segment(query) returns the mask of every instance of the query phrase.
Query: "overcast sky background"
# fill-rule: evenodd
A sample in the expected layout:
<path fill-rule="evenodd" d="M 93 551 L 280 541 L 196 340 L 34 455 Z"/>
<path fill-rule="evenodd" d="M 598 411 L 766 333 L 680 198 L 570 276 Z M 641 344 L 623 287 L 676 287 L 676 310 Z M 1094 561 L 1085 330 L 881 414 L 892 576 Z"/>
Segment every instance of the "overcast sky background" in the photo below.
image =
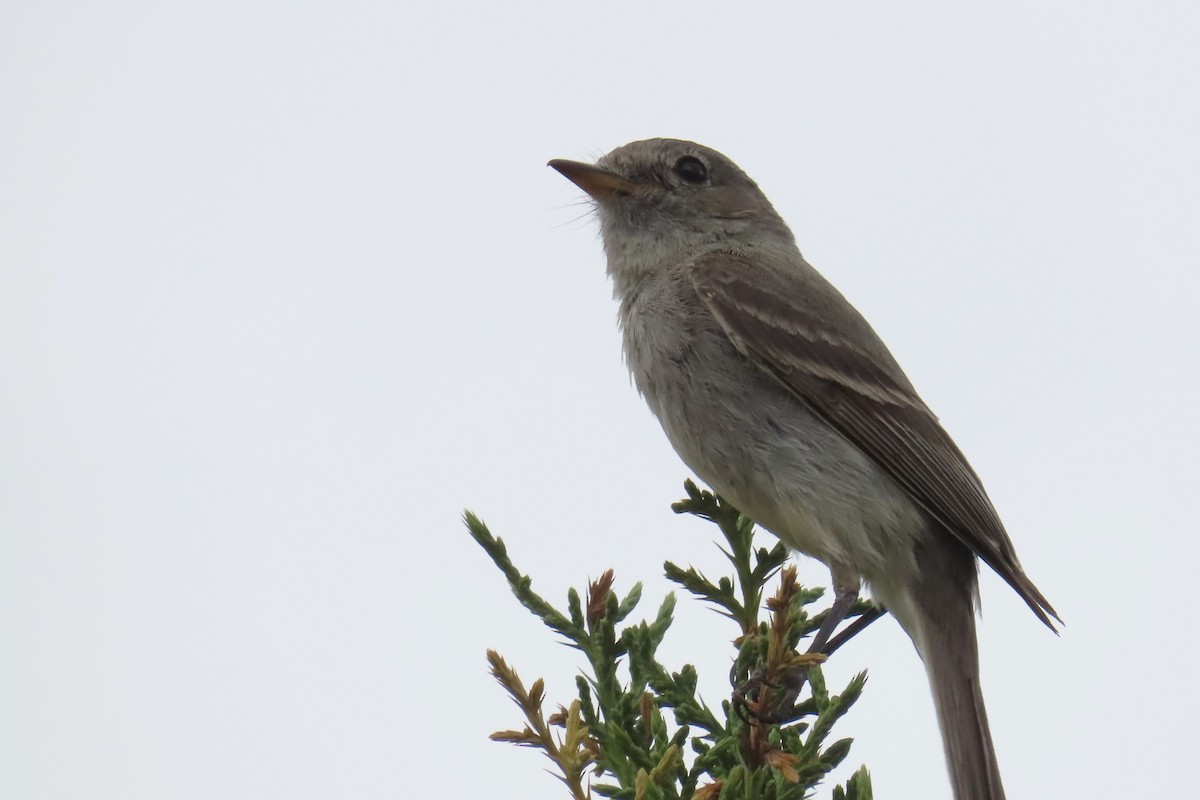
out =
<path fill-rule="evenodd" d="M 621 592 L 642 579 L 650 615 L 669 587 L 660 576 L 664 558 L 720 570 L 713 529 L 669 512 L 687 474 L 625 376 L 598 236 L 578 190 L 544 165 L 549 157 L 590 158 L 632 139 L 676 135 L 721 149 L 756 179 L 794 229 L 802 249 L 874 324 L 985 480 L 1028 570 L 1068 623 L 1056 639 L 993 574 L 983 578 L 983 683 L 1010 797 L 1167 796 L 1192 770 L 1196 741 L 1197 424 L 1200 8 L 1194 2 L 792 3 L 743 9 L 727 3 L 301 3 L 207 2 L 3 3 L 0 10 L 0 797 L 19 799 L 565 797 L 540 754 L 488 742 L 488 732 L 519 725 L 518 713 L 485 672 L 484 649 L 498 647 L 528 680 L 544 674 L 552 702 L 570 702 L 577 659 L 521 608 L 458 521 L 464 506 L 479 512 L 551 600 L 613 566 Z M 834 684 L 868 667 L 868 691 L 839 729 L 857 741 L 838 779 L 866 762 L 881 800 L 950 797 L 924 673 L 906 637 L 888 620 L 839 653 L 827 670 Z M 683 600 L 662 656 L 670 666 L 696 661 L 709 700 L 725 694 L 731 630 L 699 604 Z M 801 577 L 823 585 L 824 571 L 808 562 Z"/>

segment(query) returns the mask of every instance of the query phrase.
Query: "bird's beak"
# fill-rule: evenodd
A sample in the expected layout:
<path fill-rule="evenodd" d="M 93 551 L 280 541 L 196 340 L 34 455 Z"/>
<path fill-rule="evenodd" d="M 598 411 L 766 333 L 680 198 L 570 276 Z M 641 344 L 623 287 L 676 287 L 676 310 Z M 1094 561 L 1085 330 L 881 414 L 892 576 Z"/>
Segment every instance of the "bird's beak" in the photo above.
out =
<path fill-rule="evenodd" d="M 637 188 L 637 184 L 618 174 L 591 164 L 561 159 L 553 159 L 547 164 L 582 189 L 595 200 L 600 201 L 619 196 L 627 196 L 633 194 Z"/>

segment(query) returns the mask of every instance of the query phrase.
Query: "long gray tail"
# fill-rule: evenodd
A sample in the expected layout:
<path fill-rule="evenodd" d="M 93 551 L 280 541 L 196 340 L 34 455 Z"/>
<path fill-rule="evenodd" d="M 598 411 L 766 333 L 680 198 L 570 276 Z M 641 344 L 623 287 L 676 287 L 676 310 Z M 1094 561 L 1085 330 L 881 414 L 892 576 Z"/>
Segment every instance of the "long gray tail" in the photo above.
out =
<path fill-rule="evenodd" d="M 923 579 L 913 598 L 920 633 L 909 630 L 925 663 L 939 722 L 955 800 L 1004 800 L 1005 796 L 993 746 L 979 680 L 979 665 L 975 623 L 975 600 L 977 577 L 974 555 L 944 539 L 937 551 L 918 554 Z"/>

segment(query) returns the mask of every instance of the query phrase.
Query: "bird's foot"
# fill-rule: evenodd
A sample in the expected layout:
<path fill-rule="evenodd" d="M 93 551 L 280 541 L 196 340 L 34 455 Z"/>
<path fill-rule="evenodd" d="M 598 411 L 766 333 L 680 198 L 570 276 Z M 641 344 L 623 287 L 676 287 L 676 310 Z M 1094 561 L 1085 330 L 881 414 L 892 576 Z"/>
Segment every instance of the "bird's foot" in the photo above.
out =
<path fill-rule="evenodd" d="M 732 697 L 732 703 L 739 716 L 746 722 L 754 721 L 769 725 L 787 724 L 800 718 L 796 703 L 811 668 L 825 661 L 824 654 L 807 653 L 795 655 L 789 664 L 769 670 L 765 668 L 758 670 L 747 680 L 735 688 Z"/>

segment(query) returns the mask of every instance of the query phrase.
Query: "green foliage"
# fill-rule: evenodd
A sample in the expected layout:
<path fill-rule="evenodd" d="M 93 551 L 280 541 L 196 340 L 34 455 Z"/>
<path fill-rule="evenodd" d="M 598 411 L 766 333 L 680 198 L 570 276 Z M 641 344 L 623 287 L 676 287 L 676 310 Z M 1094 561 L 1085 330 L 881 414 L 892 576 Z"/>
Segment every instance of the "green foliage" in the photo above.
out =
<path fill-rule="evenodd" d="M 504 574 L 520 603 L 587 658 L 592 674 L 576 676 L 578 697 L 546 717 L 541 679 L 528 688 L 495 650 L 487 653 L 492 673 L 521 709 L 527 724 L 522 730 L 497 731 L 491 738 L 543 750 L 574 799 L 581 800 L 597 795 L 625 800 L 802 800 L 848 755 L 851 739 L 829 741 L 833 725 L 859 699 L 866 673 L 857 674 L 839 695 L 829 693 L 820 666 L 825 656 L 799 652 L 800 642 L 819 628 L 825 612 L 809 615 L 808 609 L 824 592 L 799 586 L 783 545 L 753 549 L 754 524 L 725 501 L 686 482 L 687 498 L 672 507 L 678 513 L 689 513 L 717 524 L 729 548 L 722 548 L 735 574 L 713 581 L 696 570 L 665 563 L 666 576 L 737 624 L 737 656 L 730 677 L 733 694 L 715 710 L 697 696 L 698 672 L 689 663 L 672 673 L 657 660 L 656 652 L 672 622 L 676 597 L 669 593 L 652 621 L 625 623 L 642 596 L 640 583 L 618 599 L 611 569 L 588 586 L 586 604 L 574 588 L 568 593 L 566 614 L 532 591 L 532 580 L 514 567 L 503 544 L 472 512 L 465 513 L 466 527 Z M 835 800 L 871 800 L 870 778 L 864 766 L 832 794 Z M 768 583 L 777 579 L 775 593 L 765 601 Z"/>

